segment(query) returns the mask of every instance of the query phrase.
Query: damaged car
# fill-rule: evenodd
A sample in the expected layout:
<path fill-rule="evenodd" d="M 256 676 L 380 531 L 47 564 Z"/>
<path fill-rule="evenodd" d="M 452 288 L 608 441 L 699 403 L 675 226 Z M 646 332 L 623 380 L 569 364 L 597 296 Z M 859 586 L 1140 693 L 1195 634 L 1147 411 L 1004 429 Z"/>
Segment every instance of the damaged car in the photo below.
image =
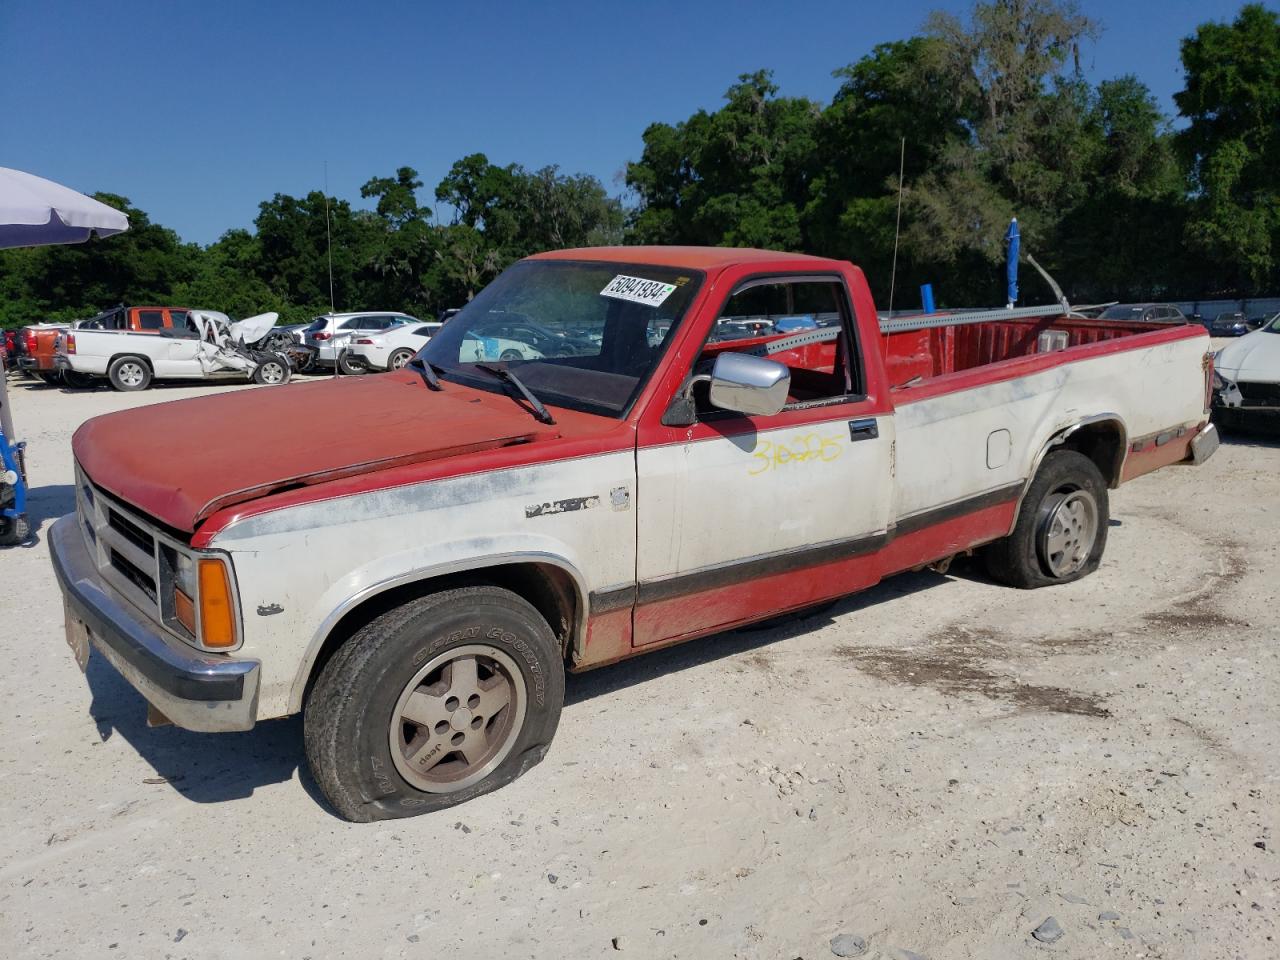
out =
<path fill-rule="evenodd" d="M 129 392 L 147 389 L 156 379 L 248 379 L 261 384 L 284 384 L 291 377 L 291 360 L 282 352 L 263 348 L 279 316 L 274 311 L 233 322 L 225 313 L 207 310 L 189 310 L 184 326 L 143 335 L 128 331 L 79 329 L 67 331 L 58 337 L 56 363 L 59 369 L 87 377 L 107 379 L 116 390 Z"/>
<path fill-rule="evenodd" d="M 1257 427 L 1280 428 L 1280 313 L 1262 327 L 1246 335 L 1215 353 L 1214 394 L 1213 412 L 1215 420 L 1226 428 Z"/>

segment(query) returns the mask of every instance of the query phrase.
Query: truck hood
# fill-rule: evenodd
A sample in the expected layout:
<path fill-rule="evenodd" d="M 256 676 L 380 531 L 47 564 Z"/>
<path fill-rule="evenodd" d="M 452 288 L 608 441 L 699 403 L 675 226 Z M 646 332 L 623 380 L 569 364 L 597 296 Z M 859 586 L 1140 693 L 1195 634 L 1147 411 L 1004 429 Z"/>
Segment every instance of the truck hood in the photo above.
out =
<path fill-rule="evenodd" d="M 95 484 L 172 528 L 190 532 L 217 510 L 296 486 L 310 485 L 407 464 L 458 456 L 487 449 L 558 437 L 558 429 L 537 422 L 508 398 L 449 383 L 443 392 L 429 391 L 415 372 L 407 372 L 249 390 L 160 404 L 98 417 L 85 422 L 72 437 L 76 461 Z"/>
<path fill-rule="evenodd" d="M 1250 333 L 1225 347 L 1219 352 L 1215 361 L 1215 369 L 1225 378 L 1233 381 L 1241 379 L 1252 382 L 1280 382 L 1280 334 L 1269 332 L 1264 329 Z"/>

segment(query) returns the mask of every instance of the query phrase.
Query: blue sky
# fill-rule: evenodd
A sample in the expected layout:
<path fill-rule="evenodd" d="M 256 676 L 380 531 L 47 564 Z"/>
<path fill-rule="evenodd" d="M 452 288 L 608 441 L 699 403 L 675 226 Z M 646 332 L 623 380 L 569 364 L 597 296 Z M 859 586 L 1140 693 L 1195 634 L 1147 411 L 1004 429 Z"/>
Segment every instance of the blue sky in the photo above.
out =
<path fill-rule="evenodd" d="M 882 42 L 912 35 L 932 8 L 966 11 L 968 4 L 949 0 L 738 2 L 568 2 L 287 2 L 283 0 L 112 0 L 0 0 L 0 162 L 83 189 L 119 192 L 186 239 L 209 244 L 230 227 L 250 227 L 260 201 L 278 192 L 298 194 L 322 187 L 326 159 L 330 192 L 358 203 L 361 183 L 407 164 L 422 174 L 425 201 L 455 159 L 482 151 L 493 161 L 592 173 L 618 193 L 625 163 L 640 156 L 642 131 L 650 121 L 678 122 L 698 108 L 714 108 L 739 73 L 771 67 L 783 93 L 827 101 L 837 85 L 830 73 Z M 1082 0 L 1082 9 L 1102 22 L 1105 33 L 1085 51 L 1083 66 L 1094 81 L 1132 71 L 1148 84 L 1168 112 L 1181 82 L 1178 41 L 1206 19 L 1231 20 L 1242 3 L 1217 0 Z"/>

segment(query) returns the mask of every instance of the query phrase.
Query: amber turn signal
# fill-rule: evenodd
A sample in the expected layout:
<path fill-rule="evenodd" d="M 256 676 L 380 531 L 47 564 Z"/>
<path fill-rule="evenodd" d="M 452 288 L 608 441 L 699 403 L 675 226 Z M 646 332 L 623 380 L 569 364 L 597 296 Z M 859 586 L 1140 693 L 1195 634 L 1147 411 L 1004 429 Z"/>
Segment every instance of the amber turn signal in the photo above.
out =
<path fill-rule="evenodd" d="M 234 611 L 227 568 L 221 560 L 201 559 L 198 564 L 199 599 L 201 631 L 199 639 L 205 648 L 224 648 L 234 646 L 236 641 L 234 625 Z"/>

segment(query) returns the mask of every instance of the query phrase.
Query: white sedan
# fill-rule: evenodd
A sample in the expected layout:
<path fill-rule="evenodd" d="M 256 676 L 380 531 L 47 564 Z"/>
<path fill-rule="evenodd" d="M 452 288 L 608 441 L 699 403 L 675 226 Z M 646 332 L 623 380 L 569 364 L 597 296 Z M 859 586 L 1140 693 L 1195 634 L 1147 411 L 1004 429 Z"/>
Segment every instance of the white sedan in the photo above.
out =
<path fill-rule="evenodd" d="M 1230 343 L 1215 354 L 1215 418 L 1226 427 L 1245 425 L 1249 423 L 1280 425 L 1280 313 L 1260 328 Z"/>
<path fill-rule="evenodd" d="M 353 338 L 348 349 L 348 358 L 362 363 L 370 370 L 397 370 L 403 367 L 443 325 L 436 321 L 416 324 L 406 324 L 390 329 L 383 333 L 361 335 Z"/>

